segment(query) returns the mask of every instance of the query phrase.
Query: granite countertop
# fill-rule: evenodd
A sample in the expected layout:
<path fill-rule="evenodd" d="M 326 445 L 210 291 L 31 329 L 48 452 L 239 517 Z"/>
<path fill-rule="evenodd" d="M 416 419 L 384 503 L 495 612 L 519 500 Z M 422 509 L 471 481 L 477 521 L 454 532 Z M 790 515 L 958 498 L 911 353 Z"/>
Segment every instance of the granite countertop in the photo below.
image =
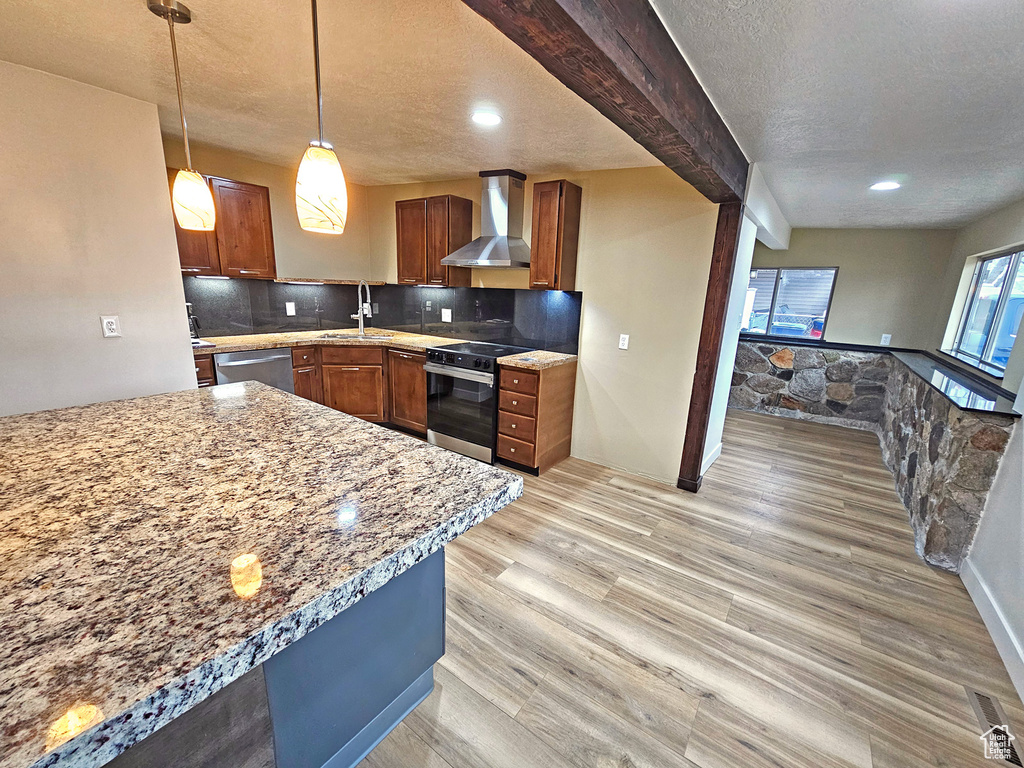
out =
<path fill-rule="evenodd" d="M 388 336 L 388 340 L 363 339 L 355 338 L 358 333 L 357 329 L 291 332 L 215 337 L 205 337 L 201 339 L 215 346 L 192 349 L 196 357 L 219 353 L 302 346 L 381 346 L 409 351 L 423 351 L 428 348 L 460 343 L 462 339 L 417 334 L 385 329 L 367 328 L 366 333 Z M 537 350 L 499 358 L 497 364 L 525 369 L 537 370 L 575 362 L 578 356 L 542 350 Z"/>
<path fill-rule="evenodd" d="M 986 386 L 970 378 L 950 365 L 946 365 L 923 353 L 893 351 L 892 355 L 944 396 L 962 410 L 1019 417 L 1021 414 L 1014 409 L 1014 401 L 1004 396 L 997 387 Z"/>
<path fill-rule="evenodd" d="M 257 383 L 243 383 L 117 402 L 0 418 L 0 624 L 5 638 L 0 663 L 0 711 L 4 716 L 0 768 L 98 767 L 522 495 L 521 477 Z"/>

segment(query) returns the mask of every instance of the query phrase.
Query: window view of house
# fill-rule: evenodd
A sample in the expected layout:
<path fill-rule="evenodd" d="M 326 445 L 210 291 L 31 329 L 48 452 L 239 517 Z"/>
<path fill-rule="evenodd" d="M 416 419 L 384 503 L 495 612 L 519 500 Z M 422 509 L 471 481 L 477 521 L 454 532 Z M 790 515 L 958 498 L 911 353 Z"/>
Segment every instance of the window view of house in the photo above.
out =
<path fill-rule="evenodd" d="M 837 273 L 837 268 L 773 268 L 751 270 L 742 330 L 751 333 L 802 338 L 822 339 Z"/>
<path fill-rule="evenodd" d="M 984 369 L 1005 370 L 1024 311 L 1024 251 L 984 259 L 979 262 L 974 276 L 969 299 L 963 313 L 960 330 L 953 354 Z"/>

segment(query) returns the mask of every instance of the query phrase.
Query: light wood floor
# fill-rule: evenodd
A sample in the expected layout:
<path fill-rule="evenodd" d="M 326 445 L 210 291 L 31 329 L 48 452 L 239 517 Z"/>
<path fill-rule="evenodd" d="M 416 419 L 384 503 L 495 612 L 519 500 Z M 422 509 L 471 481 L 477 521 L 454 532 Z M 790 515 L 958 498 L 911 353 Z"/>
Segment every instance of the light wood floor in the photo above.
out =
<path fill-rule="evenodd" d="M 730 411 L 722 457 L 709 472 L 699 496 L 571 458 L 539 478 L 527 478 L 525 497 L 454 542 L 447 550 L 448 608 L 447 653 L 435 668 L 436 690 L 365 759 L 362 768 L 564 768 L 568 766 L 832 767 L 917 768 L 927 766 L 987 766 L 964 684 L 1000 697 L 1018 735 L 1024 731 L 1024 712 L 976 610 L 957 576 L 927 568 L 914 554 L 911 535 L 874 436 L 857 431 Z"/>

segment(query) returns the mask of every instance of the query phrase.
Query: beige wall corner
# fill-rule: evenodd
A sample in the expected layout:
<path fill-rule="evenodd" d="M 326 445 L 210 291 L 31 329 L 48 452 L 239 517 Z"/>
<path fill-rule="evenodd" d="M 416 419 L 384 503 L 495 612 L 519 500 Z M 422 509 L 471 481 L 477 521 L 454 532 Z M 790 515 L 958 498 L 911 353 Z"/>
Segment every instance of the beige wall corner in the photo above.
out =
<path fill-rule="evenodd" d="M 279 278 L 336 279 L 370 279 L 369 217 L 367 207 L 367 188 L 349 181 L 347 187 L 349 198 L 349 214 L 344 234 L 331 235 L 306 232 L 300 228 L 295 209 L 295 176 L 304 147 L 296 147 L 295 167 L 279 166 L 256 160 L 240 153 L 191 141 L 190 146 L 194 169 L 201 173 L 269 187 L 275 252 Z M 184 164 L 183 142 L 175 138 L 165 137 L 163 143 L 167 167 L 178 168 Z"/>
<path fill-rule="evenodd" d="M 196 387 L 156 106 L 29 68 L 0 62 L 0 163 L 4 176 L 0 217 L 0 260 L 5 274 L 0 284 L 0 322 L 5 332 L 0 349 L 0 415 L 33 411 Z M 100 315 L 119 315 L 123 338 L 102 339 Z"/>
<path fill-rule="evenodd" d="M 946 267 L 942 289 L 939 295 L 939 323 L 934 331 L 933 344 L 947 346 L 953 343 L 960 317 L 963 311 L 978 258 L 1016 248 L 1024 248 L 1024 199 L 991 213 L 958 231 Z M 1024 347 L 1018 330 L 1018 337 L 1011 354 L 1001 386 L 1013 392 L 1019 392 L 1024 380 Z"/>
<path fill-rule="evenodd" d="M 936 349 L 935 329 L 946 320 L 937 310 L 955 234 L 953 230 L 811 229 L 793 229 L 788 250 L 772 250 L 758 242 L 752 264 L 754 268 L 783 267 L 839 267 L 832 304 L 825 331 L 825 340 L 833 342 L 879 345 L 882 334 L 892 334 L 891 346 L 930 349 Z"/>

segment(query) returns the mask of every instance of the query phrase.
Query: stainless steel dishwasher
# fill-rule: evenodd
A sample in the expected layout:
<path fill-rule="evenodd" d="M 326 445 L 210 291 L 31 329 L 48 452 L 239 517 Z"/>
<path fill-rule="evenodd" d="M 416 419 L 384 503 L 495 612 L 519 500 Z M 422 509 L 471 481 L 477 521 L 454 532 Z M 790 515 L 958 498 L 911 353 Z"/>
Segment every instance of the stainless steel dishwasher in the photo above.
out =
<path fill-rule="evenodd" d="M 217 385 L 222 384 L 247 381 L 257 381 L 294 394 L 294 384 L 290 349 L 259 350 L 213 354 Z"/>

